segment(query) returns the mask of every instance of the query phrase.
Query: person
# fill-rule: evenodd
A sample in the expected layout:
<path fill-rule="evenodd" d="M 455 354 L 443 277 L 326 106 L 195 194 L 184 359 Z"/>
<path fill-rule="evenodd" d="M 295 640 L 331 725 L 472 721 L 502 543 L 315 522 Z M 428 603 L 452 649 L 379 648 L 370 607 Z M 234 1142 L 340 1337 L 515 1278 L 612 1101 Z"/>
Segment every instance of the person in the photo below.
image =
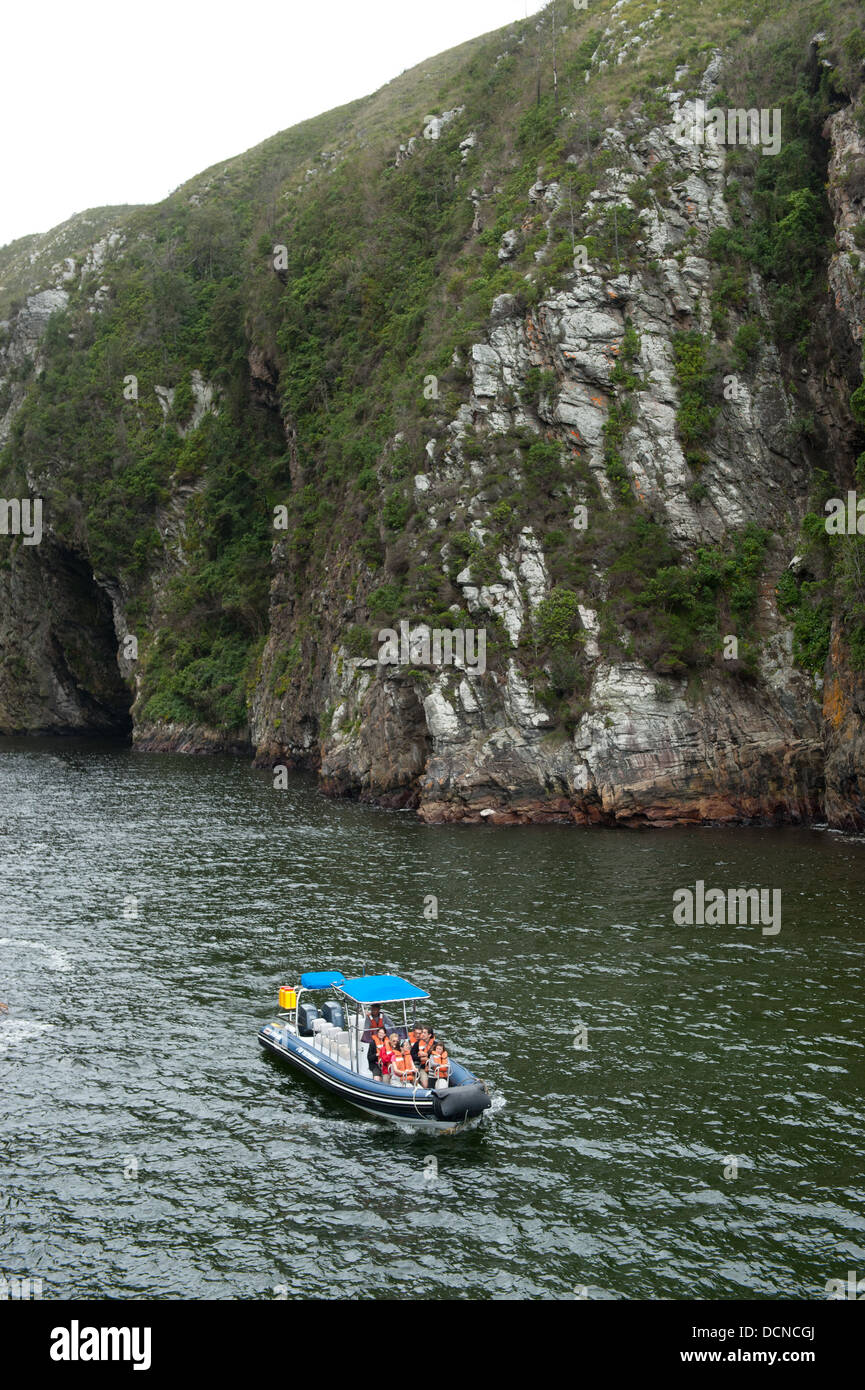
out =
<path fill-rule="evenodd" d="M 380 1027 L 373 1035 L 368 1048 L 367 1059 L 374 1080 L 383 1080 L 389 1076 L 392 1064 L 393 1050 L 388 1043 L 384 1028 Z"/>
<path fill-rule="evenodd" d="M 417 1084 L 417 1069 L 412 1057 L 410 1044 L 407 1039 L 396 1056 L 393 1065 L 394 1077 L 408 1085 L 413 1086 Z"/>
<path fill-rule="evenodd" d="M 417 1069 L 419 1083 L 423 1089 L 428 1088 L 429 1079 L 428 1070 L 428 1060 L 430 1048 L 430 1033 L 428 1028 L 423 1027 L 418 1030 L 418 1037 L 411 1049 L 411 1055 Z"/>
<path fill-rule="evenodd" d="M 447 1052 L 442 1042 L 437 1042 L 429 1060 L 429 1071 L 437 1085 L 441 1082 L 447 1084 L 449 1076 L 449 1060 Z"/>
<path fill-rule="evenodd" d="M 370 1012 L 365 1021 L 365 1029 L 369 1029 L 373 1036 L 381 1028 L 385 1028 L 385 1020 L 381 1013 L 381 1004 L 375 1003 L 370 1006 Z"/>
<path fill-rule="evenodd" d="M 400 1042 L 393 1034 L 389 1039 L 383 1028 L 384 1038 L 380 1060 L 384 1081 L 392 1082 L 393 1076 L 394 1064 Z"/>

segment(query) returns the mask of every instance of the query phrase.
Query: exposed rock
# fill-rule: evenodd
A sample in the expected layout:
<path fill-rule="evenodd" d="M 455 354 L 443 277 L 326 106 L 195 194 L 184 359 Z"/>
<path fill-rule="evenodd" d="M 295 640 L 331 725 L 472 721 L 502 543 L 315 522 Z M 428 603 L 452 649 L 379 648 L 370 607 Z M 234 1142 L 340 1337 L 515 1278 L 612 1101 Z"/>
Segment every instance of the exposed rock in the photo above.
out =
<path fill-rule="evenodd" d="M 451 110 L 445 111 L 439 116 L 431 115 L 426 117 L 423 133 L 423 139 L 437 141 L 441 136 L 443 130 L 457 118 L 465 110 L 462 105 Z"/>
<path fill-rule="evenodd" d="M 7 567 L 0 568 L 0 734 L 61 733 L 90 734 L 127 734 L 131 728 L 129 713 L 131 697 L 117 664 L 118 635 L 115 631 L 111 600 L 95 580 L 87 561 L 60 546 L 47 535 L 38 547 L 17 546 Z M 10 547 L 10 538 L 1 536 L 0 546 Z"/>
<path fill-rule="evenodd" d="M 519 234 L 514 228 L 506 231 L 502 236 L 498 252 L 498 259 L 502 262 L 513 259 L 519 244 Z"/>
<path fill-rule="evenodd" d="M 835 221 L 836 253 L 831 257 L 827 273 L 836 308 L 843 317 L 855 342 L 861 342 L 865 328 L 865 280 L 854 268 L 850 255 L 865 258 L 865 245 L 857 249 L 853 234 L 854 228 L 865 225 L 865 139 L 860 133 L 853 113 L 848 109 L 843 109 L 827 120 L 822 134 L 832 142 L 827 190 Z"/>
<path fill-rule="evenodd" d="M 41 291 L 28 297 L 23 308 L 19 311 L 9 325 L 10 335 L 6 347 L 0 346 L 0 387 L 4 386 L 14 370 L 31 364 L 37 374 L 41 369 L 39 347 L 53 313 L 67 306 L 69 294 L 59 287 Z M 0 421 L 0 448 L 9 436 L 13 419 L 25 397 L 27 389 L 19 371 L 18 379 L 12 381 L 10 401 Z"/>
<path fill-rule="evenodd" d="M 133 750 L 139 752 L 180 753 L 194 755 L 217 754 L 252 755 L 253 748 L 248 738 L 226 735 L 225 731 L 210 729 L 199 725 L 164 723 L 154 724 L 142 723 L 136 726 L 133 737 Z"/>

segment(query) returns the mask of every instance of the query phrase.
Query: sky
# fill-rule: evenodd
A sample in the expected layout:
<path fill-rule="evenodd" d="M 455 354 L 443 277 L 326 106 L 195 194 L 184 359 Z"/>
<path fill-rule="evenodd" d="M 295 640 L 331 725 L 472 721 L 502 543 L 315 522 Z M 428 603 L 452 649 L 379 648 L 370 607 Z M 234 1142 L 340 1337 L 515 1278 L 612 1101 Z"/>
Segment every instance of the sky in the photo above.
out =
<path fill-rule="evenodd" d="M 76 0 L 46 0 L 36 3 L 6 5 L 3 20 L 3 156 L 0 162 L 0 246 L 28 233 L 45 231 L 90 206 L 157 202 L 188 178 L 294 124 L 378 89 L 405 69 L 473 37 L 539 11 L 545 0 L 292 0 L 246 4 L 238 0 Z"/>

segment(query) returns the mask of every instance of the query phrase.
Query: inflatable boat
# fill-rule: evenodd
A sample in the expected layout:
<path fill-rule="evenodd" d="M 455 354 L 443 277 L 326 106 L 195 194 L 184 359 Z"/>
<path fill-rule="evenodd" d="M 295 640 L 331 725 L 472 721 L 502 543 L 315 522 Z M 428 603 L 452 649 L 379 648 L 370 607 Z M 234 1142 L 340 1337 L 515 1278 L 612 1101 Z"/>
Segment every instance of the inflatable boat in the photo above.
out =
<path fill-rule="evenodd" d="M 452 1057 L 427 1073 L 428 1085 L 424 1088 L 417 1074 L 406 1080 L 396 1075 L 381 1076 L 370 1067 L 368 1055 L 375 1023 L 404 1042 L 414 1029 L 408 1018 L 409 1004 L 415 1017 L 418 1002 L 430 999 L 427 993 L 399 976 L 367 975 L 348 980 L 338 971 L 302 973 L 299 986 L 279 989 L 280 1012 L 278 1018 L 262 1027 L 257 1037 L 261 1046 L 357 1108 L 376 1117 L 452 1132 L 478 1119 L 492 1104 L 486 1085 Z"/>

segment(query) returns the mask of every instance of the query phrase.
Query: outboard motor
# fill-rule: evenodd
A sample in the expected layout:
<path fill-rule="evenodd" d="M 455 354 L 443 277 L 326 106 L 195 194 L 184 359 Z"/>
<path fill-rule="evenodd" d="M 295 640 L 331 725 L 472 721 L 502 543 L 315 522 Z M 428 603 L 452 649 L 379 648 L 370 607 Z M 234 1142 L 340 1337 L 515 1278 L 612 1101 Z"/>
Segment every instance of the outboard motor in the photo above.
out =
<path fill-rule="evenodd" d="M 458 1122 L 478 1115 L 491 1106 L 491 1098 L 482 1082 L 467 1085 L 452 1086 L 445 1090 L 435 1090 L 431 1092 L 434 1112 L 437 1119 L 453 1122 Z"/>
<path fill-rule="evenodd" d="M 322 1008 L 322 1014 L 324 1019 L 340 1030 L 345 1030 L 346 1026 L 344 1013 L 342 1005 L 335 1001 L 330 1001 L 325 1002 Z"/>
<path fill-rule="evenodd" d="M 319 1016 L 319 1012 L 316 1006 L 310 1001 L 303 1001 L 297 1005 L 297 1028 L 299 1036 L 311 1036 L 313 1032 L 313 1023 Z"/>

